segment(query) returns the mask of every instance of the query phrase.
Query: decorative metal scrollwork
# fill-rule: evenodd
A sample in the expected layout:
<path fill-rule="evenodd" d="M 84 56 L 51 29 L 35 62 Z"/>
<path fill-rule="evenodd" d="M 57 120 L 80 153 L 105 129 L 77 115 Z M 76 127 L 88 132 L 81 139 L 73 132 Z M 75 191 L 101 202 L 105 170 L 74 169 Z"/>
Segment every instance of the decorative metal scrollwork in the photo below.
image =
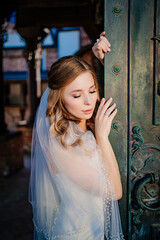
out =
<path fill-rule="evenodd" d="M 159 195 L 160 187 L 160 174 L 154 172 L 145 174 L 143 173 L 150 162 L 155 160 L 155 158 L 153 154 L 147 157 L 148 153 L 141 156 L 147 156 L 143 162 L 141 157 L 141 162 L 135 163 L 138 155 L 141 152 L 149 149 L 156 150 L 160 151 L 160 147 L 155 145 L 144 145 L 144 139 L 140 130 L 142 129 L 138 126 L 134 126 L 132 130 L 133 134 L 132 135 L 133 144 L 132 145 L 132 157 L 131 161 L 132 177 L 132 182 L 131 180 L 132 188 L 131 196 L 132 198 L 132 204 L 133 208 L 132 211 L 133 221 L 135 224 L 139 224 L 141 222 L 140 218 L 145 210 L 148 210 L 158 212 L 160 211 L 160 199 Z"/>
<path fill-rule="evenodd" d="M 144 210 L 149 210 L 153 211 L 160 210 L 160 200 L 158 192 L 159 192 L 159 189 L 158 189 L 154 191 L 153 189 L 147 188 L 147 184 L 153 184 L 157 183 L 160 188 L 160 175 L 157 173 L 149 173 L 144 176 L 144 177 L 137 181 L 136 185 L 134 189 L 134 193 L 136 198 L 137 203 L 141 209 L 142 208 Z M 142 192 L 144 191 L 148 198 L 146 201 L 146 199 L 144 200 L 142 196 Z"/>
<path fill-rule="evenodd" d="M 140 131 L 142 129 L 138 126 L 134 126 L 136 127 L 133 127 L 132 132 L 133 132 L 132 137 L 133 142 L 132 147 L 132 163 L 131 168 L 134 173 L 138 173 L 141 169 L 142 171 L 146 165 L 150 161 L 154 161 L 154 158 L 152 157 L 148 157 L 144 162 L 144 166 L 138 170 L 135 165 L 135 159 L 139 152 L 148 148 L 158 150 L 160 151 L 160 147 L 159 146 L 151 145 L 143 145 L 144 140 L 142 135 Z"/>
<path fill-rule="evenodd" d="M 157 134 L 156 137 L 156 139 L 159 143 L 160 141 L 160 134 Z"/>
<path fill-rule="evenodd" d="M 143 212 L 143 210 L 141 208 L 136 211 L 132 211 L 133 219 L 134 223 L 138 224 L 141 223 L 140 217 L 142 216 Z"/>
<path fill-rule="evenodd" d="M 158 40 L 156 41 L 160 42 L 160 35 L 156 35 L 158 36 L 154 36 L 154 37 L 150 39 L 153 40 Z"/>

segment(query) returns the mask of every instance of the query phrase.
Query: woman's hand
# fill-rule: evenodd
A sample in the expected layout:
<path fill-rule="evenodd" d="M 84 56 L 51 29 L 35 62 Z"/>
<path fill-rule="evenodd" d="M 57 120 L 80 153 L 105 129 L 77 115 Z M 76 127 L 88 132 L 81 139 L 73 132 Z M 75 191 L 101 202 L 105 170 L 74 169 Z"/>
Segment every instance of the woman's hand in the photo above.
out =
<path fill-rule="evenodd" d="M 116 105 L 114 102 L 114 104 L 110 106 L 111 102 L 112 102 L 112 98 L 109 98 L 106 103 L 104 98 L 103 97 L 99 106 L 95 119 L 95 133 L 96 139 L 97 141 L 105 139 L 108 137 L 111 129 L 111 125 L 114 118 L 117 112 L 117 109 L 115 109 Z"/>
<path fill-rule="evenodd" d="M 108 137 L 110 132 L 111 128 L 112 121 L 117 113 L 116 104 L 110 105 L 112 101 L 112 98 L 109 98 L 105 104 L 105 99 L 103 98 L 99 106 L 95 120 L 95 134 L 97 143 L 99 146 L 101 150 L 102 154 L 102 159 L 104 167 L 108 170 L 108 175 L 111 180 L 113 188 L 115 192 L 116 198 L 119 199 L 122 197 L 122 189 L 121 178 L 116 158 L 113 150 Z"/>
<path fill-rule="evenodd" d="M 95 56 L 100 60 L 103 65 L 104 63 L 104 54 L 111 51 L 110 46 L 111 48 L 111 45 L 107 39 L 104 35 L 105 35 L 105 31 L 100 34 L 100 38 L 98 39 L 97 40 L 97 41 L 92 48 L 92 50 Z"/>

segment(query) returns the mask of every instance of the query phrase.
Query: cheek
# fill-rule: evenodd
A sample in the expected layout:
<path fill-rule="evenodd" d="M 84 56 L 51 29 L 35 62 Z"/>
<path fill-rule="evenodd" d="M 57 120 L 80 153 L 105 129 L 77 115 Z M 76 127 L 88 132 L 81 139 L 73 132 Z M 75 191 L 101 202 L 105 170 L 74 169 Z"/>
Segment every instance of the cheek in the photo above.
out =
<path fill-rule="evenodd" d="M 79 110 L 80 104 L 77 104 L 79 103 L 75 101 L 74 103 L 73 99 L 69 101 L 65 101 L 64 104 L 65 108 L 69 111 L 68 112 L 72 113 L 78 110 Z"/>
<path fill-rule="evenodd" d="M 96 103 L 98 98 L 98 94 L 96 93 L 97 94 L 93 94 L 92 101 L 95 106 Z"/>

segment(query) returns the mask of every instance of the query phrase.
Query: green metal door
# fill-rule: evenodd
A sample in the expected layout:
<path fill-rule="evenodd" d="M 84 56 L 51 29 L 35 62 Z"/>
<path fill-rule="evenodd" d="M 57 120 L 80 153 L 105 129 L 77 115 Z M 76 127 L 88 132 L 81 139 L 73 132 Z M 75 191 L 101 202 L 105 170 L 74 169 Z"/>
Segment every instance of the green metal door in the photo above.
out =
<path fill-rule="evenodd" d="M 122 179 L 123 189 L 123 197 L 119 202 L 123 229 L 126 239 L 131 240 L 156 240 L 160 239 L 160 0 L 122 0 L 118 1 L 109 0 L 105 0 L 105 29 L 107 37 L 111 43 L 111 53 L 108 53 L 105 58 L 105 98 L 111 96 L 117 105 L 118 112 L 114 120 L 110 137 L 119 165 Z"/>

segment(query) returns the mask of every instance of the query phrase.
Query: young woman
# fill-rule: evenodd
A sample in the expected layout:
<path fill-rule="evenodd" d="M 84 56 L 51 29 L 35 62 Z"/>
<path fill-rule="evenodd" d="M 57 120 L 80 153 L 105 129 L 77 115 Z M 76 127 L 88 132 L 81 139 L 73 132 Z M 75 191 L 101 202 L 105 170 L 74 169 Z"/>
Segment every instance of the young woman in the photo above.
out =
<path fill-rule="evenodd" d="M 98 87 L 95 73 L 91 66 L 77 57 L 69 56 L 60 59 L 52 65 L 48 75 L 48 87 L 42 96 L 40 104 L 38 108 L 33 131 L 32 152 L 32 165 L 30 181 L 30 194 L 29 199 L 33 209 L 33 220 L 35 228 L 34 240 L 51 240 L 55 239 L 62 240 L 103 240 L 105 235 L 107 239 L 117 240 L 124 239 L 122 232 L 117 200 L 121 198 L 122 194 L 122 189 L 119 171 L 116 159 L 108 138 L 110 131 L 112 121 L 117 112 L 115 103 L 111 107 L 112 98 L 99 100 Z"/>

